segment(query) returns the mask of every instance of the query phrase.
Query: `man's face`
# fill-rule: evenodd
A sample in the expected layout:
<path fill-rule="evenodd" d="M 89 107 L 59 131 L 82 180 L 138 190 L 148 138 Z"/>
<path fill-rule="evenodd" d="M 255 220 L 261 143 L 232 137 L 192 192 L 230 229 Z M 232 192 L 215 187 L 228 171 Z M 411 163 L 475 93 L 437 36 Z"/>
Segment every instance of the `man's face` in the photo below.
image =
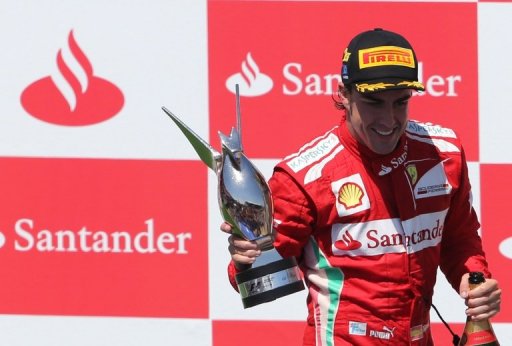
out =
<path fill-rule="evenodd" d="M 396 147 L 401 136 L 404 132 L 407 124 L 408 116 L 408 103 L 412 95 L 412 91 L 408 89 L 400 89 L 364 94 L 354 91 L 347 96 L 347 101 L 349 106 L 347 110 L 347 123 L 349 130 L 361 144 L 365 145 L 375 153 L 384 155 L 392 152 Z"/>

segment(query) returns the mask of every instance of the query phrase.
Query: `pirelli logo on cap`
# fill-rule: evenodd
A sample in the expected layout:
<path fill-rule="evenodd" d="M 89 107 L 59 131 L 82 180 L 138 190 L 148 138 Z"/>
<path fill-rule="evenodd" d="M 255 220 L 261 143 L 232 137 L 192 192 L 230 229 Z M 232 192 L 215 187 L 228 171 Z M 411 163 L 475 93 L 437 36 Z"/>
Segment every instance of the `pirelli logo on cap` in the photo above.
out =
<path fill-rule="evenodd" d="M 387 66 L 403 66 L 413 68 L 415 68 L 415 65 L 413 53 L 411 49 L 393 46 L 381 46 L 365 49 L 361 49 L 359 52 L 359 67 L 360 69 L 372 67 Z"/>

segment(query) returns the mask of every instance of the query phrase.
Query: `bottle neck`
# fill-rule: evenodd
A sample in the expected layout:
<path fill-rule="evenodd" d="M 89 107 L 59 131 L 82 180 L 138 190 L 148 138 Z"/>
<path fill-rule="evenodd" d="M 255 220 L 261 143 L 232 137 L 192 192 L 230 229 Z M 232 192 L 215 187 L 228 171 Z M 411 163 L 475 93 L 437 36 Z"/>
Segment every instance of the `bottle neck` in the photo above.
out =
<path fill-rule="evenodd" d="M 470 290 L 472 290 L 476 288 L 482 284 L 482 282 L 478 283 L 470 283 L 469 286 Z"/>

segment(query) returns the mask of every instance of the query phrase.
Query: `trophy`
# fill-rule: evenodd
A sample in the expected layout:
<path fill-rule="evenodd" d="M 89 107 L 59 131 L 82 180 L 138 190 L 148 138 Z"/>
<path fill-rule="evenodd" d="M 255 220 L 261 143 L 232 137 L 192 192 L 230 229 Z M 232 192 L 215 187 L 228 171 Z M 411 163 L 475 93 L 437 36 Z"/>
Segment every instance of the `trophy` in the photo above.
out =
<path fill-rule="evenodd" d="M 264 177 L 245 155 L 242 148 L 241 139 L 241 126 L 240 99 L 238 85 L 236 85 L 236 106 L 237 128 L 232 128 L 231 133 L 227 136 L 219 131 L 222 148 L 221 154 L 195 133 L 177 117 L 164 107 L 161 108 L 174 122 L 190 142 L 202 161 L 217 174 L 218 182 L 218 202 L 222 216 L 232 227 L 232 232 L 245 239 L 256 243 L 263 252 L 273 249 L 274 231 L 272 226 L 273 222 L 273 204 L 270 190 Z M 239 272 L 236 276 L 236 280 L 244 308 L 249 308 L 303 290 L 304 286 L 301 274 L 294 257 L 277 259 L 261 266 L 255 265 L 249 269 Z"/>

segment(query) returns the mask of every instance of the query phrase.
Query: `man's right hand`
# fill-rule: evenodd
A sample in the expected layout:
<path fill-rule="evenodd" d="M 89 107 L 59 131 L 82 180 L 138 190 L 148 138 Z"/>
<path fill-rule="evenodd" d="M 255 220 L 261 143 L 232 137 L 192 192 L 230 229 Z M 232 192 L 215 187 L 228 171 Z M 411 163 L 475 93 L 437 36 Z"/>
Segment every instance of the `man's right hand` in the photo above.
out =
<path fill-rule="evenodd" d="M 234 262 L 237 269 L 245 269 L 251 266 L 255 262 L 257 257 L 261 255 L 261 251 L 256 243 L 246 240 L 243 238 L 232 233 L 232 228 L 230 224 L 224 221 L 219 228 L 224 232 L 230 234 L 228 240 L 229 244 L 228 249 Z"/>

